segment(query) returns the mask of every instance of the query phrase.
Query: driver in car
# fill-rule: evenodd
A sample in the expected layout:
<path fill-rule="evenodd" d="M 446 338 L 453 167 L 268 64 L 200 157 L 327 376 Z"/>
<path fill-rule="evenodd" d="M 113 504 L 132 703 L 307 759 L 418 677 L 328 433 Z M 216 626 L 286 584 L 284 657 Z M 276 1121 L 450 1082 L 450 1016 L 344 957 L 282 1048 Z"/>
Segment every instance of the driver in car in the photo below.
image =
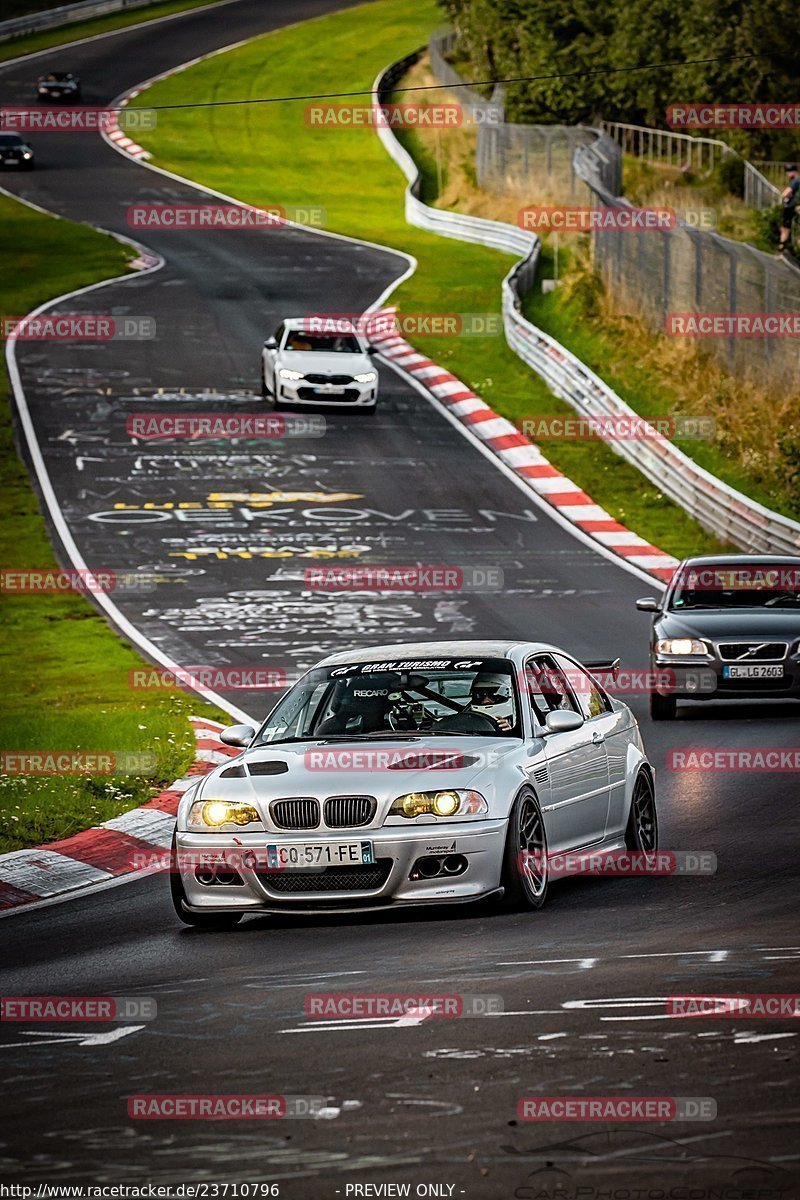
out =
<path fill-rule="evenodd" d="M 437 728 L 449 728 L 455 731 L 473 732 L 482 732 L 479 722 L 472 723 L 468 719 L 473 715 L 489 718 L 501 731 L 508 731 L 513 727 L 515 718 L 512 688 L 510 676 L 503 673 L 478 672 L 472 680 L 469 705 L 459 713 L 442 718 L 437 724 Z"/>

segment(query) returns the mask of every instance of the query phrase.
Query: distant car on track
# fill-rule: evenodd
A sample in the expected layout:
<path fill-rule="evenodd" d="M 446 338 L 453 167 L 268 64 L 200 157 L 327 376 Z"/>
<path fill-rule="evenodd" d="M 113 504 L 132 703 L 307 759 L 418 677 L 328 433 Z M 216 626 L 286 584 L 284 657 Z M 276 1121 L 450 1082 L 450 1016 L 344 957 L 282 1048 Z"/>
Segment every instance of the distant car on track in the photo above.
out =
<path fill-rule="evenodd" d="M 657 824 L 654 779 L 632 711 L 601 687 L 586 667 L 555 646 L 533 642 L 468 641 L 399 644 L 334 654 L 303 676 L 275 707 L 259 730 L 241 724 L 222 731 L 222 741 L 245 752 L 214 769 L 186 792 L 179 807 L 170 876 L 175 910 L 186 924 L 225 929 L 247 914 L 348 911 L 501 898 L 517 909 L 540 909 L 547 895 L 553 856 L 586 850 L 657 850 Z"/>
<path fill-rule="evenodd" d="M 800 556 L 725 555 L 689 558 L 680 563 L 662 600 L 647 596 L 637 601 L 637 609 L 654 613 L 650 651 L 651 665 L 657 674 L 669 674 L 669 690 L 651 692 L 650 709 L 653 720 L 670 720 L 676 716 L 677 700 L 800 699 Z"/>
<path fill-rule="evenodd" d="M 36 87 L 37 99 L 48 102 L 79 102 L 82 97 L 80 77 L 68 72 L 50 72 L 38 78 Z"/>
<path fill-rule="evenodd" d="M 262 352 L 261 381 L 262 397 L 272 398 L 276 407 L 287 405 L 318 406 L 322 404 L 371 412 L 375 410 L 378 390 L 378 373 L 370 358 L 375 349 L 352 327 L 329 332 L 310 331 L 307 318 L 286 319 L 279 325 L 274 335 L 266 341 Z"/>
<path fill-rule="evenodd" d="M 30 144 L 17 134 L 0 133 L 0 168 L 16 168 L 26 170 L 33 169 L 35 161 L 34 152 Z"/>

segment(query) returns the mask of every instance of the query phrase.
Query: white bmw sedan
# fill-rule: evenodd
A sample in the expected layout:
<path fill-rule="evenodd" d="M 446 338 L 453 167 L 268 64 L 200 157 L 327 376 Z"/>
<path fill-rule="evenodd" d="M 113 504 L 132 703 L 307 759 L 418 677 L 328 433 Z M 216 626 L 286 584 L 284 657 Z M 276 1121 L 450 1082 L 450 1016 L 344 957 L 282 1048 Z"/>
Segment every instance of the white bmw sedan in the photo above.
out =
<path fill-rule="evenodd" d="M 344 324 L 339 329 L 317 331 L 311 318 L 286 319 L 279 325 L 274 335 L 266 340 L 262 351 L 261 382 L 262 398 L 273 400 L 275 407 L 332 405 L 374 412 L 378 387 L 378 373 L 371 357 L 376 351 L 355 329 Z"/>
<path fill-rule="evenodd" d="M 278 703 L 259 730 L 245 724 L 224 730 L 222 740 L 244 751 L 197 781 L 184 795 L 178 813 L 170 876 L 175 910 L 184 923 L 211 928 L 229 928 L 246 914 L 365 910 L 410 905 L 468 902 L 497 896 L 515 908 L 539 909 L 547 896 L 553 858 L 585 852 L 640 851 L 651 855 L 658 848 L 654 774 L 630 709 L 603 689 L 591 672 L 609 664 L 581 665 L 559 648 L 542 643 L 467 641 L 391 645 L 332 655 L 302 677 Z"/>

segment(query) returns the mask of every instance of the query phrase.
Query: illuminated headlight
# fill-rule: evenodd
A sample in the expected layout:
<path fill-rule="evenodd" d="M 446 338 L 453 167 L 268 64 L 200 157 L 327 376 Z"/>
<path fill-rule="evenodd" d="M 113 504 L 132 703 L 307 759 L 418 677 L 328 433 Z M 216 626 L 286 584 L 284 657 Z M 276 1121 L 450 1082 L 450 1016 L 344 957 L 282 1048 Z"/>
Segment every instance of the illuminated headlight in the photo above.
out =
<path fill-rule="evenodd" d="M 685 638 L 659 640 L 656 645 L 656 654 L 683 656 L 690 656 L 699 655 L 708 656 L 709 652 L 705 644 L 700 640 Z"/>
<path fill-rule="evenodd" d="M 206 800 L 194 802 L 190 809 L 187 824 L 190 829 L 200 830 L 218 828 L 227 824 L 242 826 L 254 824 L 261 826 L 261 819 L 257 810 L 251 804 L 235 801 Z"/>
<path fill-rule="evenodd" d="M 280 377 L 288 380 L 297 381 L 304 378 L 304 374 L 301 372 L 283 368 L 278 371 Z"/>
<path fill-rule="evenodd" d="M 399 797 L 393 802 L 388 815 L 396 815 L 411 819 L 429 814 L 438 817 L 456 817 L 460 818 L 482 815 L 488 812 L 488 806 L 484 797 L 478 792 L 463 790 L 444 790 L 440 791 L 408 793 Z"/>
<path fill-rule="evenodd" d="M 363 373 L 354 375 L 354 380 L 359 383 L 363 384 L 374 383 L 377 379 L 377 373 L 373 371 Z"/>
<path fill-rule="evenodd" d="M 24 151 L 22 155 L 23 159 L 27 160 L 32 158 L 33 156 L 32 152 L 28 151 Z"/>

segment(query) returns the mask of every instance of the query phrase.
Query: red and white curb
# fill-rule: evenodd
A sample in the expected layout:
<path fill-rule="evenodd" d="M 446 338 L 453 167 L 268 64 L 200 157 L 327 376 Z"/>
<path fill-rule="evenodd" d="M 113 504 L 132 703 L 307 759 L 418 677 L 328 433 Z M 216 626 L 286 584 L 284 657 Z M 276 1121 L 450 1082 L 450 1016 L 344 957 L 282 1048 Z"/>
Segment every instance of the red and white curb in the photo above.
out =
<path fill-rule="evenodd" d="M 105 132 L 107 137 L 121 149 L 134 158 L 139 159 L 147 159 L 151 157 L 149 152 L 128 136 L 126 132 L 119 127 L 118 115 L 114 111 L 108 123 L 108 127 Z M 127 94 L 122 104 L 126 104 L 140 94 L 140 89 L 135 89 Z"/>
<path fill-rule="evenodd" d="M 169 849 L 182 794 L 202 775 L 219 763 L 242 752 L 223 744 L 218 737 L 223 725 L 201 718 L 191 718 L 197 745 L 196 758 L 186 775 L 146 804 L 63 840 L 34 848 L 15 851 L 0 856 L 0 910 L 9 910 L 110 881 L 121 876 L 144 873 L 136 863 L 146 854 Z"/>
<path fill-rule="evenodd" d="M 512 423 L 495 412 L 458 378 L 416 350 L 397 334 L 379 330 L 370 334 L 370 340 L 379 345 L 381 356 L 416 380 L 450 413 L 464 425 L 535 493 L 554 507 L 580 530 L 629 563 L 664 581 L 669 581 L 679 560 L 659 549 L 617 521 L 578 486 L 549 462 L 537 446 L 515 428 Z M 385 309 L 375 317 L 391 313 L 392 309 Z"/>

